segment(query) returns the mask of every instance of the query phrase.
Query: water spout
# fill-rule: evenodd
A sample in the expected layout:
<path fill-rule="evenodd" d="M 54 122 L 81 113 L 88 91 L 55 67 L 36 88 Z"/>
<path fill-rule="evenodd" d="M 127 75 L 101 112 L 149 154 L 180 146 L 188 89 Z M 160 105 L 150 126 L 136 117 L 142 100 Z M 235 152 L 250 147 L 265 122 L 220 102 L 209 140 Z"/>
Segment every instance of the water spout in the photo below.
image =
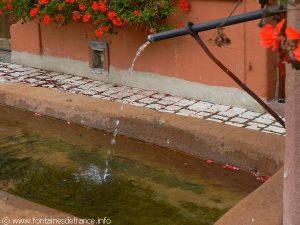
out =
<path fill-rule="evenodd" d="M 124 100 L 125 96 L 125 90 L 127 86 L 129 79 L 130 75 L 132 75 L 135 65 L 137 60 L 148 46 L 149 45 L 152 43 L 148 41 L 147 42 L 140 46 L 137 51 L 135 56 L 130 67 L 128 71 L 128 73 L 123 76 L 122 86 L 121 97 L 121 104 L 120 111 L 123 111 L 125 102 Z M 117 143 L 116 138 L 118 134 L 118 129 L 120 124 L 120 120 L 118 119 L 116 122 L 115 127 L 113 132 L 113 136 L 111 140 L 111 144 L 114 145 Z"/>
<path fill-rule="evenodd" d="M 287 12 L 287 8 L 282 6 L 274 6 L 272 7 L 268 7 L 266 12 L 264 9 L 263 9 L 246 13 L 238 15 L 211 21 L 191 26 L 191 30 L 196 33 L 200 32 L 214 29 L 221 26 L 222 27 L 228 26 L 255 20 L 280 14 L 285 13 Z M 154 42 L 162 40 L 164 40 L 181 36 L 189 34 L 187 30 L 183 27 L 184 28 L 177 29 L 149 35 L 148 37 L 148 41 L 150 42 Z"/>

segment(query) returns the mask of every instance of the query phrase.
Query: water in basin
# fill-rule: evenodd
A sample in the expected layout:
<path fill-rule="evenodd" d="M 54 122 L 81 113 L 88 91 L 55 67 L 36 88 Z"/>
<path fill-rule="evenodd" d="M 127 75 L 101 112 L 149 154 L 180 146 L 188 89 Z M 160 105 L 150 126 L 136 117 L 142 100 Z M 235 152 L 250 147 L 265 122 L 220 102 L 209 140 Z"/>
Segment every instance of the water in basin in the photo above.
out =
<path fill-rule="evenodd" d="M 67 212 L 81 218 L 111 218 L 112 224 L 121 225 L 150 225 L 154 224 L 165 225 L 205 225 L 212 224 L 227 211 L 260 185 L 261 183 L 247 173 L 240 171 L 224 170 L 220 164 L 208 164 L 203 160 L 164 148 L 120 136 L 116 145 L 111 145 L 111 134 L 86 127 L 48 118 L 36 116 L 32 113 L 20 111 L 4 106 L 0 106 L 0 188 L 11 193 L 41 204 Z"/>

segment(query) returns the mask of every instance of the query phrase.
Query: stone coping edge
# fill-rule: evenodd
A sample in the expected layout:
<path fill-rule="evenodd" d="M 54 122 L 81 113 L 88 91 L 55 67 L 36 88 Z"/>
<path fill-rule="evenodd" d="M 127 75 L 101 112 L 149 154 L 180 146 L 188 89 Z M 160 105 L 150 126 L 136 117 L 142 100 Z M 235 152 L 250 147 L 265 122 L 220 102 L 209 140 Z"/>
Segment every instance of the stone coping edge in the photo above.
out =
<path fill-rule="evenodd" d="M 246 171 L 250 171 L 255 168 L 262 174 L 268 175 L 272 175 L 282 167 L 284 148 L 284 137 L 252 130 L 230 126 L 210 121 L 160 112 L 145 108 L 128 105 L 125 105 L 124 110 L 120 110 L 121 104 L 116 102 L 103 100 L 77 94 L 65 93 L 43 88 L 32 87 L 28 85 L 20 84 L 0 84 L 0 103 L 25 110 L 39 113 L 47 116 L 112 132 L 115 128 L 116 120 L 120 120 L 119 133 L 123 135 L 150 143 L 180 151 L 204 159 L 211 159 L 226 164 L 231 164 L 239 167 Z"/>

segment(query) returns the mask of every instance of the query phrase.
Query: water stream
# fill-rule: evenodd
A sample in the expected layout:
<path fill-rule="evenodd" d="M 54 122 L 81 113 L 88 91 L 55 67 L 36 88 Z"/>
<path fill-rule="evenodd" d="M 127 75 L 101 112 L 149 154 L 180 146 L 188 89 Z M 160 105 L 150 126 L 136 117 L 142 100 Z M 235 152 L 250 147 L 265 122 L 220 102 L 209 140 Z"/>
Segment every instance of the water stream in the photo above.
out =
<path fill-rule="evenodd" d="M 137 60 L 148 46 L 152 43 L 148 41 L 147 42 L 140 46 L 137 51 L 135 56 L 130 67 L 128 71 L 128 73 L 123 75 L 122 83 L 121 100 L 121 104 L 120 111 L 123 111 L 124 109 L 125 102 L 124 100 L 126 87 L 127 87 L 129 79 L 132 74 Z M 118 129 L 120 124 L 120 120 L 116 120 L 116 123 L 115 128 L 113 132 L 113 136 L 111 140 L 111 144 L 114 145 L 116 144 L 116 138 L 118 134 Z"/>

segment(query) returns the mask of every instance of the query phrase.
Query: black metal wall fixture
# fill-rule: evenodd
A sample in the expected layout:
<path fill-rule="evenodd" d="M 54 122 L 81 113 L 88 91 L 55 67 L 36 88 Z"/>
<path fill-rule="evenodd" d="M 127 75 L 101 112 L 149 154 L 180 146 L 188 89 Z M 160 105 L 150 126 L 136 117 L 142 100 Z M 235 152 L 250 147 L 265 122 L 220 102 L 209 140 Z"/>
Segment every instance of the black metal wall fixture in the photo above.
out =
<path fill-rule="evenodd" d="M 268 8 L 246 13 L 239 15 L 212 21 L 205 23 L 199 24 L 187 23 L 185 27 L 179 29 L 153 34 L 148 36 L 148 41 L 153 42 L 164 40 L 181 36 L 186 35 L 191 35 L 200 46 L 209 58 L 222 70 L 236 83 L 253 98 L 270 114 L 285 128 L 285 123 L 281 117 L 274 111 L 258 96 L 246 85 L 231 71 L 219 60 L 214 56 L 202 40 L 198 33 L 204 31 L 226 26 L 242 23 L 259 19 L 266 17 L 278 15 L 287 12 L 287 8 L 280 6 L 267 7 Z"/>

